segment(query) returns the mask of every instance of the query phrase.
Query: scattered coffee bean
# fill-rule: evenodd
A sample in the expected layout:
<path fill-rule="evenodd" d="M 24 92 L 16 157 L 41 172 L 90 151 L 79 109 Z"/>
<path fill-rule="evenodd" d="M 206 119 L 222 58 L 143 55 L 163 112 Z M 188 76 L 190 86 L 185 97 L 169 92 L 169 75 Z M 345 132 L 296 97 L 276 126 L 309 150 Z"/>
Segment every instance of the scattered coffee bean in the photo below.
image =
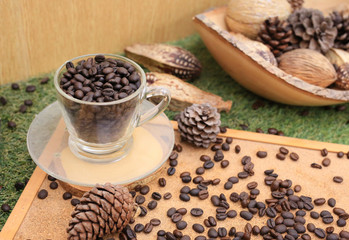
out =
<path fill-rule="evenodd" d="M 207 199 L 209 196 L 209 194 L 207 190 L 201 190 L 198 194 L 199 199 L 202 200 Z"/>
<path fill-rule="evenodd" d="M 25 100 L 24 103 L 26 106 L 32 106 L 33 104 L 32 100 Z"/>
<path fill-rule="evenodd" d="M 135 202 L 140 205 L 144 203 L 145 201 L 145 197 L 141 195 L 137 195 L 135 199 Z"/>
<path fill-rule="evenodd" d="M 248 221 L 252 219 L 253 218 L 253 214 L 247 211 L 241 211 L 240 214 L 240 216 L 244 219 Z"/>
<path fill-rule="evenodd" d="M 20 191 L 20 190 L 24 189 L 25 185 L 24 183 L 17 181 L 14 186 L 16 190 L 16 191 Z"/>
<path fill-rule="evenodd" d="M 328 167 L 331 163 L 331 160 L 329 158 L 325 158 L 324 160 L 323 158 L 322 164 L 324 167 Z"/>
<path fill-rule="evenodd" d="M 190 201 L 190 196 L 189 195 L 185 193 L 181 193 L 179 197 L 182 201 L 186 202 Z"/>
<path fill-rule="evenodd" d="M 321 155 L 321 156 L 326 157 L 328 154 L 328 150 L 325 148 L 320 151 Z"/>
<path fill-rule="evenodd" d="M 193 224 L 192 228 L 195 232 L 199 233 L 203 233 L 204 231 L 204 227 L 200 224 L 196 224 L 198 223 L 194 224 Z"/>
<path fill-rule="evenodd" d="M 233 183 L 229 181 L 227 181 L 224 185 L 224 189 L 229 190 L 233 187 Z"/>
<path fill-rule="evenodd" d="M 53 176 L 48 175 L 48 180 L 51 181 L 56 181 L 56 178 L 52 177 Z"/>
<path fill-rule="evenodd" d="M 145 185 L 141 187 L 140 192 L 143 196 L 144 195 L 149 194 L 147 193 L 151 190 L 150 189 L 148 185 Z"/>
<path fill-rule="evenodd" d="M 224 168 L 228 167 L 229 165 L 229 161 L 227 160 L 223 160 L 221 163 L 221 167 Z"/>
<path fill-rule="evenodd" d="M 335 207 L 336 203 L 336 200 L 333 198 L 329 198 L 327 202 L 330 207 Z"/>
<path fill-rule="evenodd" d="M 226 139 L 226 143 L 229 144 L 231 144 L 233 142 L 233 138 L 231 137 L 227 137 Z"/>
<path fill-rule="evenodd" d="M 33 92 L 37 89 L 36 88 L 34 85 L 29 85 L 27 86 L 26 87 L 26 92 Z"/>
<path fill-rule="evenodd" d="M 214 228 L 210 228 L 208 231 L 207 235 L 209 236 L 207 237 L 213 238 L 217 238 L 218 237 L 218 233 Z"/>
<path fill-rule="evenodd" d="M 1 96 L 0 97 L 0 104 L 4 106 L 5 105 L 7 104 L 7 101 L 5 97 Z"/>
<path fill-rule="evenodd" d="M 201 155 L 200 160 L 204 162 L 212 160 L 211 159 L 209 156 L 205 155 Z"/>
<path fill-rule="evenodd" d="M 203 210 L 200 208 L 192 208 L 191 211 L 191 215 L 195 217 L 199 217 L 203 215 Z"/>
<path fill-rule="evenodd" d="M 49 77 L 45 77 L 40 80 L 40 84 L 47 84 L 49 80 Z"/>
<path fill-rule="evenodd" d="M 80 204 L 80 200 L 75 198 L 74 198 L 72 199 L 71 200 L 71 204 L 72 206 L 76 206 L 76 205 Z"/>
<path fill-rule="evenodd" d="M 243 179 L 247 178 L 249 175 L 247 172 L 239 172 L 238 174 L 238 178 Z"/>
<path fill-rule="evenodd" d="M 11 211 L 11 207 L 7 204 L 3 204 L 1 205 L 1 209 L 3 212 L 7 212 Z"/>
<path fill-rule="evenodd" d="M 333 179 L 334 182 L 337 183 L 342 183 L 343 182 L 343 178 L 339 176 L 335 176 Z"/>
<path fill-rule="evenodd" d="M 210 169 L 214 167 L 214 162 L 210 161 L 206 161 L 203 166 L 205 169 Z"/>
<path fill-rule="evenodd" d="M 301 187 L 300 185 L 295 185 L 294 190 L 296 192 L 300 192 L 302 188 Z"/>
<path fill-rule="evenodd" d="M 135 225 L 134 230 L 136 233 L 142 232 L 144 229 L 144 225 L 140 223 L 139 223 Z"/>
<path fill-rule="evenodd" d="M 21 106 L 20 104 L 19 112 L 24 113 L 26 113 L 27 109 L 27 106 L 23 104 Z"/>
<path fill-rule="evenodd" d="M 311 218 L 316 219 L 318 219 L 320 216 L 320 214 L 314 211 L 313 210 L 310 214 Z"/>
<path fill-rule="evenodd" d="M 219 184 L 221 180 L 218 178 L 216 178 L 212 180 L 212 185 L 214 186 Z"/>
<path fill-rule="evenodd" d="M 161 224 L 161 220 L 156 218 L 154 218 L 150 220 L 150 223 L 154 226 L 159 226 Z"/>
<path fill-rule="evenodd" d="M 203 167 L 198 167 L 196 170 L 196 174 L 199 175 L 201 175 L 205 173 L 205 168 Z"/>
<path fill-rule="evenodd" d="M 277 153 L 276 156 L 277 159 L 281 160 L 285 160 L 286 156 L 285 155 L 281 153 Z"/>
<path fill-rule="evenodd" d="M 265 151 L 258 151 L 256 155 L 258 156 L 256 157 L 263 158 L 267 157 L 267 152 Z"/>
<path fill-rule="evenodd" d="M 12 83 L 11 86 L 12 90 L 19 90 L 20 88 L 19 84 L 15 83 Z"/>
<path fill-rule="evenodd" d="M 166 179 L 164 178 L 159 178 L 158 183 L 160 187 L 165 187 L 166 185 Z"/>
<path fill-rule="evenodd" d="M 186 228 L 187 226 L 187 222 L 183 221 L 180 221 L 176 223 L 176 227 L 178 230 L 182 230 Z"/>
<path fill-rule="evenodd" d="M 48 195 L 48 194 L 47 190 L 43 189 L 39 191 L 37 196 L 38 196 L 39 199 L 45 199 Z"/>
<path fill-rule="evenodd" d="M 314 231 L 315 235 L 320 238 L 325 238 L 326 234 L 324 230 L 320 228 L 316 228 Z"/>
<path fill-rule="evenodd" d="M 148 206 L 148 209 L 152 210 L 156 208 L 157 206 L 157 201 L 153 200 L 149 202 L 147 206 Z"/>
<path fill-rule="evenodd" d="M 235 152 L 236 154 L 240 153 L 241 149 L 242 148 L 238 145 L 236 145 L 235 148 Z"/>
<path fill-rule="evenodd" d="M 13 129 L 17 127 L 15 126 L 17 126 L 15 122 L 11 121 L 8 121 L 7 126 L 9 129 Z"/>
<path fill-rule="evenodd" d="M 322 166 L 316 163 L 312 163 L 311 166 L 312 168 L 321 169 L 322 169 Z"/>
<path fill-rule="evenodd" d="M 139 207 L 141 211 L 140 215 L 138 216 L 143 217 L 147 215 L 147 209 L 143 206 L 139 206 Z"/>
<path fill-rule="evenodd" d="M 342 227 L 346 226 L 346 220 L 342 218 L 339 218 L 336 223 L 337 223 L 337 225 L 338 227 Z"/>
<path fill-rule="evenodd" d="M 291 154 L 290 152 L 290 159 L 294 161 L 298 161 L 299 159 L 299 157 L 297 153 L 292 152 Z"/>
<path fill-rule="evenodd" d="M 314 203 L 316 206 L 320 206 L 326 203 L 326 199 L 324 198 L 318 198 L 314 200 Z"/>
<path fill-rule="evenodd" d="M 64 200 L 67 200 L 72 198 L 72 194 L 68 192 L 65 192 L 62 196 Z"/>
<path fill-rule="evenodd" d="M 153 225 L 151 223 L 147 223 L 144 227 L 143 232 L 147 234 L 151 232 L 153 229 Z"/>
<path fill-rule="evenodd" d="M 58 183 L 56 181 L 52 181 L 49 186 L 51 190 L 52 188 L 53 190 L 58 188 Z"/>
<path fill-rule="evenodd" d="M 339 158 L 343 158 L 344 154 L 345 153 L 341 151 L 337 153 L 337 157 Z"/>

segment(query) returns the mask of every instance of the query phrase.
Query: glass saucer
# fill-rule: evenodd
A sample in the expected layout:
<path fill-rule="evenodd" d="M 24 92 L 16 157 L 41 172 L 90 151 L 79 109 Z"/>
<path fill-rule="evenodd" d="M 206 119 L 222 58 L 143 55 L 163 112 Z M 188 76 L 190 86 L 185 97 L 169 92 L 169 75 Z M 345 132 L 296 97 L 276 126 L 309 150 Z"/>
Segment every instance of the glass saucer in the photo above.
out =
<path fill-rule="evenodd" d="M 96 183 L 129 184 L 147 177 L 158 170 L 166 161 L 172 151 L 174 143 L 174 133 L 172 125 L 167 116 L 163 113 L 157 117 L 140 127 L 136 128 L 133 134 L 133 144 L 128 155 L 119 161 L 108 163 L 93 163 L 78 159 L 71 151 L 68 145 L 68 140 L 69 136 L 62 118 L 58 102 L 54 102 L 38 114 L 31 124 L 27 136 L 27 145 L 29 153 L 36 164 L 43 170 L 50 175 L 64 182 L 76 185 L 90 187 L 95 185 Z M 153 104 L 144 99 L 140 112 L 144 112 L 153 107 Z"/>

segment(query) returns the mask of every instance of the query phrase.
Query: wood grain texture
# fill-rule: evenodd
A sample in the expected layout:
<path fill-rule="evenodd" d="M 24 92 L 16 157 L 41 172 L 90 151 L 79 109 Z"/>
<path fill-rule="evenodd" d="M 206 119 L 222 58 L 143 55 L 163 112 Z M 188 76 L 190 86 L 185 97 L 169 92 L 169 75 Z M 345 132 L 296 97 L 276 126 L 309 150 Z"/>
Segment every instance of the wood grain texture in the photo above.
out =
<path fill-rule="evenodd" d="M 73 57 L 90 53 L 111 53 L 122 52 L 125 46 L 138 42 L 147 43 L 175 40 L 194 33 L 194 28 L 191 22 L 191 17 L 208 8 L 226 4 L 227 0 L 154 0 L 150 1 L 134 0 L 125 1 L 121 0 L 77 0 L 73 1 L 63 0 L 42 1 L 38 0 L 0 0 L 0 49 L 0 84 L 22 80 L 29 77 L 55 70 L 65 61 Z"/>

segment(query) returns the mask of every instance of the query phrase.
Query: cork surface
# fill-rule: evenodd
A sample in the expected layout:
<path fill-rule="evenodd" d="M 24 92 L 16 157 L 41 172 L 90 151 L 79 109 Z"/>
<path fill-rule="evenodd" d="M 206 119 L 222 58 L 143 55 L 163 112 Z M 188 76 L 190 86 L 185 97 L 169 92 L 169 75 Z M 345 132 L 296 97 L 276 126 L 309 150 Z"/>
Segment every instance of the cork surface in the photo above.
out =
<path fill-rule="evenodd" d="M 312 150 L 293 147 L 286 147 L 292 152 L 297 152 L 300 158 L 298 162 L 293 161 L 288 157 L 283 161 L 277 160 L 274 154 L 278 153 L 279 145 L 244 140 L 234 139 L 229 152 L 224 152 L 225 158 L 230 161 L 229 166 L 223 170 L 217 161 L 214 167 L 206 171 L 202 176 L 206 179 L 221 178 L 221 183 L 216 186 L 209 185 L 208 189 L 210 196 L 224 193 L 231 208 L 239 213 L 241 209 L 240 203 L 234 203 L 228 199 L 232 192 L 249 192 L 246 186 L 250 181 L 257 181 L 261 193 L 256 200 L 263 201 L 267 198 L 271 198 L 270 189 L 264 183 L 264 170 L 273 168 L 281 180 L 290 179 L 294 185 L 298 184 L 302 186 L 302 191 L 297 195 L 306 195 L 315 198 L 323 197 L 327 199 L 333 196 L 337 201 L 337 206 L 349 211 L 349 195 L 347 189 L 349 189 L 349 161 L 346 156 L 341 159 L 337 158 L 336 153 L 331 152 L 328 156 L 332 161 L 330 166 L 322 169 L 315 169 L 310 167 L 311 163 L 320 163 L 323 159 L 319 150 Z M 195 170 L 204 164 L 199 159 L 203 153 L 213 157 L 214 153 L 210 150 L 198 149 L 181 142 L 184 150 L 179 154 L 176 172 L 173 176 L 167 176 L 166 171 L 162 172 L 167 181 L 166 187 L 160 188 L 156 179 L 149 184 L 151 190 L 146 196 L 146 202 L 142 204 L 146 207 L 151 198 L 151 193 L 155 191 L 161 193 L 171 192 L 173 197 L 169 200 L 161 199 L 154 210 L 148 210 L 148 214 L 144 217 L 137 217 L 132 229 L 136 223 L 146 224 L 153 218 L 161 219 L 161 225 L 154 228 L 150 234 L 138 233 L 136 239 L 156 239 L 157 230 L 173 231 L 177 227 L 165 214 L 170 207 L 185 208 L 189 211 L 182 219 L 188 223 L 187 228 L 181 231 L 193 239 L 199 235 L 192 230 L 192 224 L 197 223 L 203 224 L 205 218 L 216 215 L 216 209 L 212 204 L 209 198 L 204 201 L 192 196 L 190 202 L 184 202 L 179 199 L 180 188 L 186 185 L 193 189 L 196 185 L 194 183 L 184 184 L 179 177 L 180 173 L 187 171 L 191 173 L 192 178 L 196 176 Z M 49 182 L 46 178 L 40 187 L 48 190 L 49 196 L 44 200 L 35 198 L 14 239 L 34 239 L 38 240 L 45 239 L 66 239 L 67 235 L 65 231 L 70 218 L 70 214 L 73 210 L 69 200 L 63 200 L 62 195 L 64 191 L 61 186 L 55 190 L 49 189 Z M 254 164 L 255 175 L 246 179 L 241 180 L 229 190 L 224 190 L 224 184 L 229 177 L 235 176 L 242 171 L 241 158 L 246 155 L 251 156 Z M 238 215 L 236 218 L 218 222 L 216 228 L 225 226 L 228 231 L 233 226 L 239 231 L 243 231 L 244 227 L 247 222 Z M 309 212 L 307 212 L 307 223 L 312 222 L 318 227 L 325 228 L 333 225 L 337 234 L 343 229 L 349 230 L 348 226 L 342 228 L 336 227 L 337 216 L 334 215 L 334 223 L 327 225 L 323 224 L 321 219 L 315 220 L 309 218 Z M 261 227 L 266 224 L 267 217 L 260 218 L 255 215 L 250 223 Z M 205 213 L 200 217 L 191 217 L 190 210 L 195 207 L 201 207 Z M 258 158 L 255 153 L 260 150 L 268 151 L 268 156 L 263 159 Z M 340 184 L 332 182 L 333 176 L 342 176 L 345 180 Z M 318 212 L 325 209 L 332 211 L 329 206 L 326 204 L 320 207 L 316 206 L 314 210 Z M 241 145 L 241 152 L 237 155 L 233 149 L 236 144 Z M 176 134 L 176 143 L 180 142 L 177 132 Z M 207 227 L 202 235 L 207 236 Z M 349 149 L 343 145 L 343 152 Z M 262 238 L 253 236 L 252 239 L 260 239 Z M 317 147 L 322 148 L 321 142 Z M 324 142 L 323 147 L 327 147 Z M 308 233 L 313 237 L 313 233 Z"/>

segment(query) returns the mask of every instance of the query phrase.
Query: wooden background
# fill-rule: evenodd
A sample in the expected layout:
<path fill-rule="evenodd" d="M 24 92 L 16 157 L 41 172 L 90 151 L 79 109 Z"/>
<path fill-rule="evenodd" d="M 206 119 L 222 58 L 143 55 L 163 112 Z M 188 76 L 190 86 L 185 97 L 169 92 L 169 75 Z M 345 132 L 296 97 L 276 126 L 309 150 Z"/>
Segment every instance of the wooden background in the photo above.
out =
<path fill-rule="evenodd" d="M 52 71 L 59 67 L 64 61 L 76 56 L 96 52 L 112 53 L 121 52 L 125 46 L 138 42 L 161 42 L 179 39 L 195 32 L 191 20 L 193 16 L 209 8 L 226 4 L 228 0 L 87 0 L 0 0 L 0 84 L 24 80 L 29 77 Z"/>

